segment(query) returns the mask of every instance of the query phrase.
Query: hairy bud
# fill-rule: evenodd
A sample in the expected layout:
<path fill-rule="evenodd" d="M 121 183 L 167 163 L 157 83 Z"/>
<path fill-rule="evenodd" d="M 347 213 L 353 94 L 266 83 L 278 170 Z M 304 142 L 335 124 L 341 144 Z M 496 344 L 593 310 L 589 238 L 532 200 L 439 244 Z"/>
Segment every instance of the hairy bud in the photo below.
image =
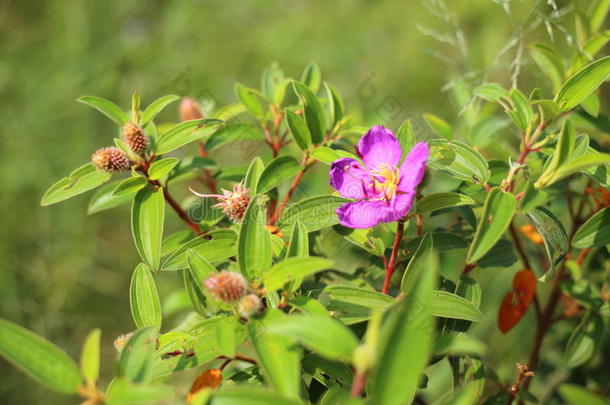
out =
<path fill-rule="evenodd" d="M 203 114 L 200 107 L 199 103 L 195 100 L 191 98 L 183 98 L 179 107 L 180 119 L 182 121 L 186 121 L 203 118 Z"/>
<path fill-rule="evenodd" d="M 238 273 L 229 271 L 221 271 L 219 273 L 209 277 L 204 282 L 205 286 L 216 299 L 225 302 L 234 302 L 248 293 L 248 286 L 246 281 L 242 275 Z"/>
<path fill-rule="evenodd" d="M 139 155 L 143 155 L 148 146 L 149 142 L 148 138 L 140 126 L 132 122 L 127 122 L 122 129 L 122 137 L 125 143 L 131 151 Z"/>
<path fill-rule="evenodd" d="M 262 308 L 262 301 L 257 295 L 253 294 L 248 294 L 241 298 L 238 304 L 238 311 L 241 316 L 245 318 L 249 318 L 253 315 L 260 312 Z"/>
<path fill-rule="evenodd" d="M 217 204 L 212 206 L 222 208 L 223 211 L 231 221 L 238 223 L 242 221 L 246 210 L 250 201 L 249 190 L 243 187 L 241 183 L 239 184 L 235 184 L 232 191 L 224 190 L 222 195 L 216 194 L 202 194 L 190 189 L 195 195 L 202 197 L 212 197 L 217 199 Z"/>
<path fill-rule="evenodd" d="M 116 147 L 107 147 L 98 150 L 93 154 L 91 160 L 93 165 L 99 169 L 111 173 L 118 173 L 129 169 L 130 165 L 130 161 L 124 152 L 120 149 Z"/>

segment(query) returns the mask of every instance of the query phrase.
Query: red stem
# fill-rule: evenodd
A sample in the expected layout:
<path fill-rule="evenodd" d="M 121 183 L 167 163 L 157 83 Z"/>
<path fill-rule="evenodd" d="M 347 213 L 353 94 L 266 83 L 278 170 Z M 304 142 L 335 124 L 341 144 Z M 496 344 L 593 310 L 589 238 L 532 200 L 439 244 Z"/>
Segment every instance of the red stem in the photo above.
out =
<path fill-rule="evenodd" d="M 163 187 L 163 191 L 164 197 L 166 201 L 174 210 L 183 221 L 194 231 L 196 235 L 200 236 L 204 234 L 199 227 L 199 225 L 194 222 L 190 219 L 188 215 L 172 197 L 169 192 L 167 186 Z"/>
<path fill-rule="evenodd" d="M 385 267 L 385 272 L 386 272 L 381 293 L 388 294 L 391 278 L 396 268 L 396 262 L 400 245 L 404 232 L 404 221 L 399 220 L 397 224 L 397 229 L 390 258 Z"/>

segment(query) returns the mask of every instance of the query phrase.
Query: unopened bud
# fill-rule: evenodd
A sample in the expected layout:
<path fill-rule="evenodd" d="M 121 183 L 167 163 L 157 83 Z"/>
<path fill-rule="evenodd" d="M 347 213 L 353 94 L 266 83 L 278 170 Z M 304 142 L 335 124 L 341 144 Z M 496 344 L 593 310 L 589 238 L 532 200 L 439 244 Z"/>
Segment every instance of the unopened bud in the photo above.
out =
<path fill-rule="evenodd" d="M 222 189 L 223 195 L 215 194 L 200 194 L 191 189 L 194 194 L 201 197 L 212 197 L 217 199 L 217 203 L 213 207 L 220 207 L 230 220 L 236 223 L 241 222 L 250 201 L 249 190 L 243 187 L 241 183 L 239 184 L 235 184 L 232 191 Z"/>
<path fill-rule="evenodd" d="M 248 293 L 248 286 L 246 281 L 243 276 L 239 273 L 228 271 L 223 271 L 209 277 L 204 282 L 205 286 L 216 299 L 225 302 L 234 302 Z"/>
<path fill-rule="evenodd" d="M 134 333 L 130 333 L 128 334 L 124 334 L 117 337 L 113 343 L 114 348 L 119 352 L 121 351 L 127 342 L 131 337 Z"/>
<path fill-rule="evenodd" d="M 125 143 L 130 150 L 139 155 L 143 155 L 147 148 L 149 143 L 148 137 L 144 132 L 140 126 L 132 122 L 127 122 L 122 129 L 122 137 Z"/>
<path fill-rule="evenodd" d="M 186 404 L 190 404 L 196 394 L 201 390 L 206 388 L 215 389 L 222 383 L 222 371 L 219 369 L 210 369 L 205 371 L 196 378 L 192 385 L 186 400 Z"/>
<path fill-rule="evenodd" d="M 179 107 L 180 119 L 182 121 L 186 121 L 203 118 L 203 114 L 200 107 L 199 103 L 195 100 L 191 98 L 183 98 Z"/>
<path fill-rule="evenodd" d="M 108 147 L 97 150 L 92 156 L 92 164 L 99 169 L 111 173 L 118 173 L 129 169 L 130 165 L 130 161 L 124 152 L 120 149 L 116 147 Z"/>
<path fill-rule="evenodd" d="M 238 311 L 241 316 L 245 318 L 249 318 L 253 315 L 260 312 L 262 308 L 262 301 L 257 295 L 253 294 L 248 294 L 241 298 L 238 304 Z"/>

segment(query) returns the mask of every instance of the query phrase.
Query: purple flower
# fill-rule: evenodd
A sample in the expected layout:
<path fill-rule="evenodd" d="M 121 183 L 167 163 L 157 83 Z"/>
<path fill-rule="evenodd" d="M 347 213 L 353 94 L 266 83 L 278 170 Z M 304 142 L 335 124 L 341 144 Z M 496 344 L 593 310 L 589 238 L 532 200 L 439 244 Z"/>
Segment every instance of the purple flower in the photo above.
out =
<path fill-rule="evenodd" d="M 397 139 L 391 131 L 381 126 L 373 126 L 359 141 L 357 151 L 365 166 L 356 160 L 349 158 L 338 159 L 332 163 L 330 171 L 330 185 L 336 189 L 340 195 L 357 201 L 344 204 L 336 210 L 341 225 L 351 228 L 370 228 L 381 222 L 394 222 L 404 217 L 411 208 L 416 189 L 422 180 L 425 172 L 425 167 L 429 154 L 428 144 L 424 142 L 417 143 L 408 154 L 400 166 L 402 151 Z"/>

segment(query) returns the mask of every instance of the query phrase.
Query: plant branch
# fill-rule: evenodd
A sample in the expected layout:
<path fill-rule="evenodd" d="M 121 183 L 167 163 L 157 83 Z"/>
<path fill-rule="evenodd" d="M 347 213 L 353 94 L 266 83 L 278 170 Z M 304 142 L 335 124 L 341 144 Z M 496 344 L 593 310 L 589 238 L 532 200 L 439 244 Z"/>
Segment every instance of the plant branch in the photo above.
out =
<path fill-rule="evenodd" d="M 194 231 L 196 235 L 200 236 L 204 234 L 199 227 L 199 225 L 192 221 L 188 215 L 173 198 L 169 192 L 167 185 L 164 187 L 162 187 L 165 200 L 174 210 L 183 222 L 184 222 Z"/>
<path fill-rule="evenodd" d="M 302 180 L 304 175 L 309 168 L 315 163 L 315 161 L 311 163 L 306 163 L 301 171 L 297 173 L 290 186 L 286 194 L 280 202 L 274 207 L 272 215 L 269 222 L 272 225 L 278 221 L 282 211 L 287 205 Z"/>
<path fill-rule="evenodd" d="M 397 223 L 397 229 L 390 258 L 385 267 L 385 276 L 381 293 L 388 294 L 390 283 L 391 278 L 396 268 L 396 263 L 399 249 L 400 245 L 404 232 L 404 220 L 399 220 Z"/>

